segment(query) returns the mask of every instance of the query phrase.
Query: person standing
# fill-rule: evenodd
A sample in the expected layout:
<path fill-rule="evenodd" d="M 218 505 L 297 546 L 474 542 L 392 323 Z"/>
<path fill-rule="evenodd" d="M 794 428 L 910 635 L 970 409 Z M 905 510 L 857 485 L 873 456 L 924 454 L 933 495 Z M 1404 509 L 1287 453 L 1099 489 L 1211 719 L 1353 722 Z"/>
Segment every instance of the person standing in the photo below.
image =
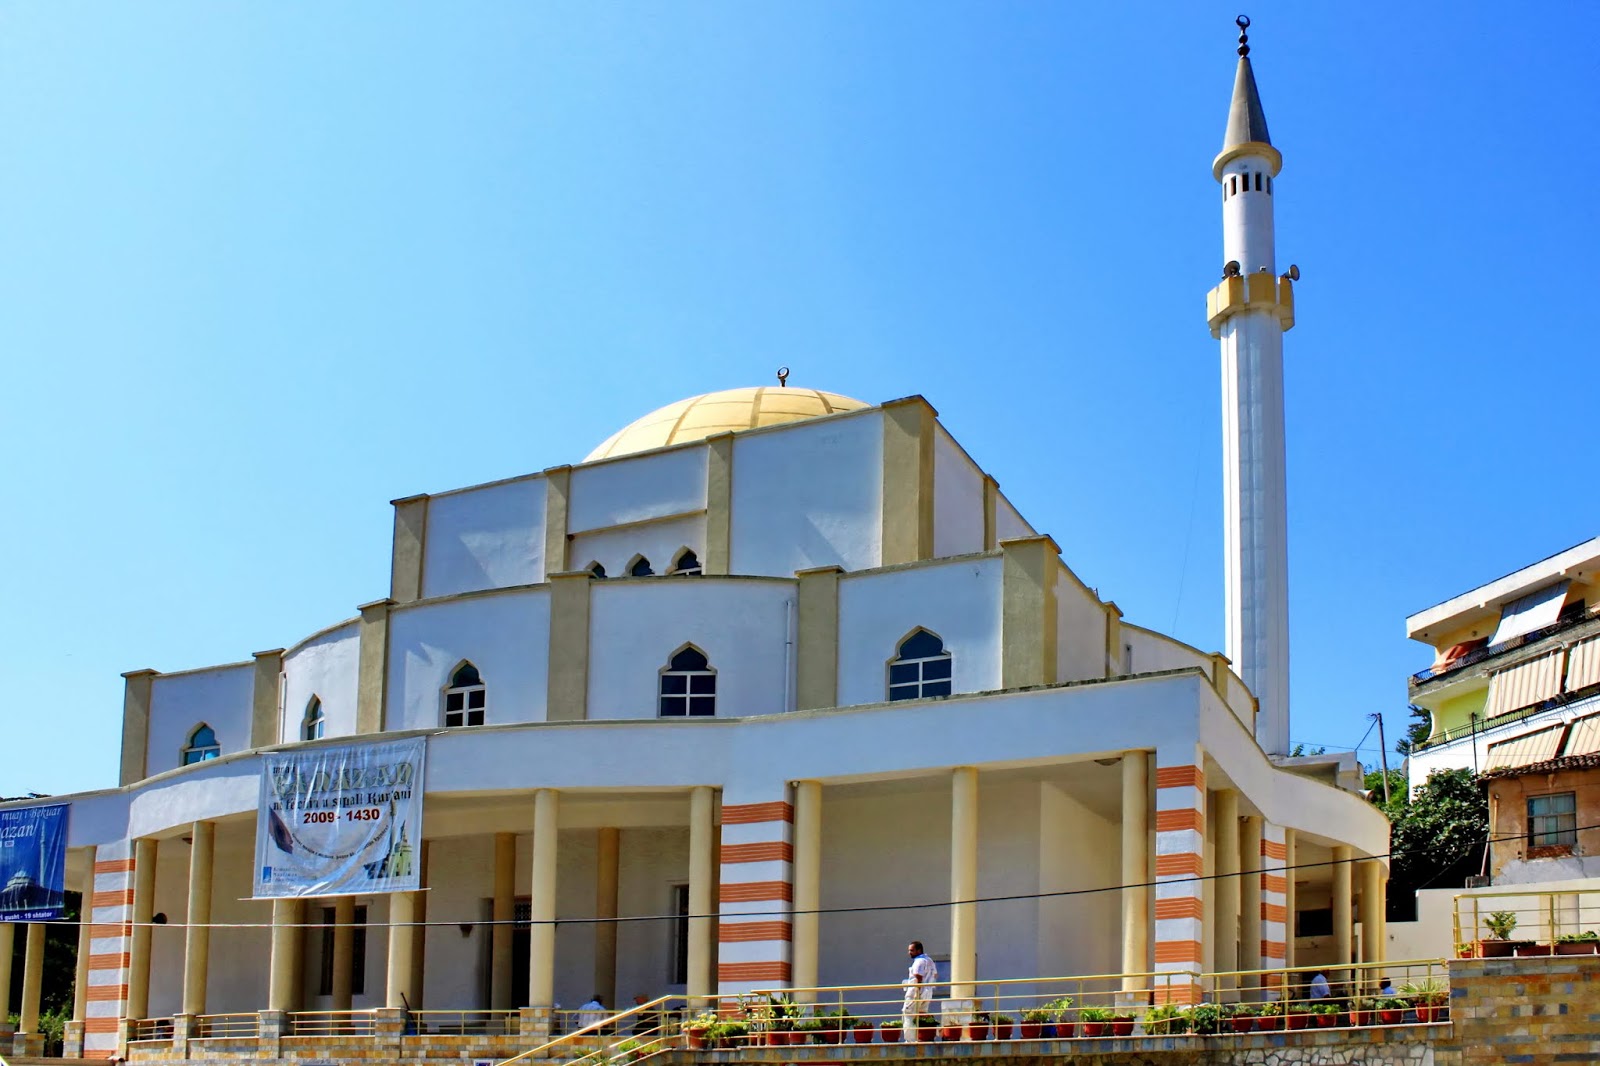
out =
<path fill-rule="evenodd" d="M 932 959 L 925 953 L 922 942 L 914 940 L 908 945 L 907 954 L 910 959 L 908 974 L 903 983 L 905 987 L 902 1010 L 903 1040 L 914 1043 L 917 1039 L 917 1020 L 928 1011 L 933 985 L 937 978 L 937 968 Z"/>

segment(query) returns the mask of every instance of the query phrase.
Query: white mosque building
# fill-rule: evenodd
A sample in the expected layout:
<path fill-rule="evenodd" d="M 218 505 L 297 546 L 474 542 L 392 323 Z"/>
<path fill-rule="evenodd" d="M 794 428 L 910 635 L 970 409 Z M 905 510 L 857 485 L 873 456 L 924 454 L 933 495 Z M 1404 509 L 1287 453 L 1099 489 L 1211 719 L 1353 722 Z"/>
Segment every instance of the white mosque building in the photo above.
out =
<path fill-rule="evenodd" d="M 733 389 L 676 401 L 622 428 L 578 462 L 494 483 L 396 500 L 390 588 L 350 619 L 234 663 L 182 671 L 127 673 L 120 781 L 69 798 L 69 888 L 86 892 L 74 1034 L 86 1056 L 112 1055 L 123 1019 L 391 1007 L 512 1010 L 680 990 L 692 995 L 897 980 L 906 941 L 919 938 L 944 963 L 954 992 L 984 979 L 1076 974 L 1166 974 L 1163 996 L 1194 1002 L 1215 970 L 1382 957 L 1382 906 L 1368 906 L 1358 941 L 1353 902 L 1381 899 L 1389 825 L 1363 797 L 1351 758 L 1289 759 L 1281 335 L 1292 323 L 1293 280 L 1274 263 L 1273 208 L 1281 157 L 1270 141 L 1250 61 L 1242 44 L 1224 145 L 1213 170 L 1223 189 L 1224 275 L 1207 300 L 1223 357 L 1228 546 L 1227 657 L 1133 624 L 1086 584 L 916 395 L 877 404 L 792 385 Z M 404 739 L 426 745 L 423 816 L 406 841 L 423 891 L 269 900 L 254 898 L 260 780 L 268 756 Z M 1332 935 L 1295 947 L 1296 911 L 1330 912 Z M 951 904 L 853 913 L 847 907 Z"/>

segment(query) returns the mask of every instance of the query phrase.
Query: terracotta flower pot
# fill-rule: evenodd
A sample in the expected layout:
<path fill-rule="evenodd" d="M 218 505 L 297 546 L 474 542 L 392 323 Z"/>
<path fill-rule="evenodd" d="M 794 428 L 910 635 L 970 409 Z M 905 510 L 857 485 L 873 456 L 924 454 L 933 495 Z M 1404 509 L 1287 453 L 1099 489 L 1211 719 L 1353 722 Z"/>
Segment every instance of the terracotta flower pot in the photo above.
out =
<path fill-rule="evenodd" d="M 1104 1036 L 1109 1023 L 1097 1021 L 1083 1021 L 1082 1025 L 1084 1036 L 1091 1038 Z"/>
<path fill-rule="evenodd" d="M 1536 957 L 1549 956 L 1554 952 L 1551 944 L 1545 944 L 1530 943 L 1517 946 L 1515 952 L 1517 957 Z"/>
<path fill-rule="evenodd" d="M 1234 1033 L 1246 1033 L 1252 1031 L 1254 1028 L 1255 1019 L 1247 1016 L 1235 1016 L 1228 1019 Z"/>
<path fill-rule="evenodd" d="M 1316 1020 L 1315 1025 L 1320 1028 L 1330 1028 L 1335 1027 L 1341 1023 L 1341 1014 L 1320 1014 L 1315 1016 Z"/>
<path fill-rule="evenodd" d="M 897 1043 L 901 1041 L 902 1031 L 902 1027 L 883 1025 L 880 1030 L 883 1043 Z"/>
<path fill-rule="evenodd" d="M 767 1046 L 787 1046 L 788 1040 L 788 1036 L 786 1032 L 774 1030 L 769 1030 L 765 1032 L 765 1042 Z"/>
<path fill-rule="evenodd" d="M 1069 1039 L 1076 1036 L 1077 1026 L 1077 1022 L 1067 1021 L 1058 1021 L 1052 1028 L 1056 1037 L 1064 1039 Z"/>
<path fill-rule="evenodd" d="M 834 1029 L 823 1029 L 820 1034 L 824 1043 L 829 1044 L 838 1044 L 843 1042 L 844 1034 L 842 1030 Z"/>
<path fill-rule="evenodd" d="M 852 1034 L 855 1043 L 871 1043 L 873 1035 L 873 1027 L 870 1025 L 858 1025 L 853 1029 Z"/>
<path fill-rule="evenodd" d="M 962 1027 L 958 1025 L 943 1025 L 939 1027 L 939 1040 L 946 1042 L 954 1042 L 960 1040 Z"/>
<path fill-rule="evenodd" d="M 986 1024 L 973 1023 L 965 1026 L 965 1039 L 970 1042 L 983 1042 L 989 1039 L 990 1026 Z"/>
<path fill-rule="evenodd" d="M 1555 945 L 1555 954 L 1560 955 L 1585 955 L 1596 954 L 1600 944 L 1593 941 L 1583 942 L 1560 942 Z"/>
<path fill-rule="evenodd" d="M 1389 1025 L 1401 1024 L 1404 1016 L 1404 1011 L 1396 1009 L 1382 1009 L 1377 1012 L 1380 1024 Z"/>
<path fill-rule="evenodd" d="M 995 1031 L 994 1038 L 997 1040 L 1008 1040 L 1012 1037 L 1013 1024 L 1008 1022 L 1000 1022 L 995 1024 Z"/>
<path fill-rule="evenodd" d="M 1261 1016 L 1256 1019 L 1258 1031 L 1279 1031 L 1283 1029 L 1285 1024 L 1285 1018 L 1282 1016 Z"/>
<path fill-rule="evenodd" d="M 1135 1020 L 1131 1018 L 1114 1020 L 1110 1023 L 1111 1029 L 1111 1034 L 1116 1037 L 1127 1037 L 1132 1035 L 1135 1024 Z"/>
<path fill-rule="evenodd" d="M 1312 1016 L 1308 1014 L 1300 1013 L 1292 1013 L 1287 1016 L 1288 1029 L 1293 1030 L 1301 1030 L 1305 1029 L 1310 1025 Z"/>
<path fill-rule="evenodd" d="M 1019 1023 L 1019 1030 L 1021 1039 L 1028 1040 L 1039 1039 L 1042 1032 L 1042 1023 L 1024 1021 Z"/>
<path fill-rule="evenodd" d="M 703 1028 L 689 1028 L 684 1031 L 689 1048 L 693 1050 L 702 1050 L 706 1048 L 706 1030 Z"/>
<path fill-rule="evenodd" d="M 1428 1024 L 1437 1020 L 1440 1009 L 1437 1005 L 1419 1003 L 1414 1005 L 1418 1023 L 1423 1024 Z"/>
<path fill-rule="evenodd" d="M 926 1043 L 933 1042 L 937 1036 L 938 1030 L 936 1026 L 918 1026 L 917 1030 L 918 1034 L 918 1041 Z"/>
<path fill-rule="evenodd" d="M 1505 940 L 1479 940 L 1477 944 L 1479 958 L 1498 958 L 1509 957 L 1513 955 L 1515 946 L 1514 942 Z"/>

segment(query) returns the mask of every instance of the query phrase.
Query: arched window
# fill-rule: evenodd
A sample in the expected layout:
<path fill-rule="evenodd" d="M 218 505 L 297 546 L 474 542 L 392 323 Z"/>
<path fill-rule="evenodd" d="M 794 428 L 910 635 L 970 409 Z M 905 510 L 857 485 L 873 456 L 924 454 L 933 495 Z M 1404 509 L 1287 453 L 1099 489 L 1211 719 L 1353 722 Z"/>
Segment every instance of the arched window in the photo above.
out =
<path fill-rule="evenodd" d="M 631 562 L 628 570 L 629 576 L 635 577 L 652 576 L 654 573 L 649 561 L 645 556 L 639 555 Z"/>
<path fill-rule="evenodd" d="M 182 752 L 181 765 L 190 765 L 220 757 L 220 747 L 213 729 L 207 724 L 201 723 L 189 734 L 188 743 Z"/>
<path fill-rule="evenodd" d="M 319 697 L 313 696 L 307 706 L 303 719 L 301 729 L 301 739 L 306 741 L 320 739 L 324 736 L 325 724 L 325 716 Z"/>
<path fill-rule="evenodd" d="M 952 659 L 939 637 L 925 629 L 919 628 L 900 643 L 897 657 L 889 663 L 889 701 L 895 701 L 947 695 L 951 693 Z"/>
<path fill-rule="evenodd" d="M 452 674 L 450 685 L 444 692 L 444 726 L 448 728 L 466 726 L 477 726 L 485 724 L 486 704 L 486 688 L 476 667 L 469 662 L 462 662 Z"/>
<path fill-rule="evenodd" d="M 678 554 L 674 560 L 670 573 L 676 576 L 702 576 L 701 564 L 696 554 L 692 549 L 685 547 Z"/>
<path fill-rule="evenodd" d="M 713 716 L 716 709 L 716 672 L 710 668 L 706 655 L 691 645 L 687 645 L 672 656 L 667 667 L 660 674 L 658 714 L 662 717 Z"/>
<path fill-rule="evenodd" d="M 592 578 L 599 579 L 604 579 L 608 576 L 602 563 L 596 561 L 587 568 Z"/>

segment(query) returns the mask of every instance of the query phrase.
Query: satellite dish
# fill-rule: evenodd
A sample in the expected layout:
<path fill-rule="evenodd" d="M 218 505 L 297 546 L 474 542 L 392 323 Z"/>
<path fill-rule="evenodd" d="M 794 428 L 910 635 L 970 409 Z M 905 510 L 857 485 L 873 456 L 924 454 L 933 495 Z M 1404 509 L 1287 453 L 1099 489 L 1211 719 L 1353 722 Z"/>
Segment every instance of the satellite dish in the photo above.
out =
<path fill-rule="evenodd" d="M 1300 280 L 1301 275 L 1300 270 L 1297 265 L 1291 264 L 1286 272 L 1285 276 L 1294 281 Z"/>

